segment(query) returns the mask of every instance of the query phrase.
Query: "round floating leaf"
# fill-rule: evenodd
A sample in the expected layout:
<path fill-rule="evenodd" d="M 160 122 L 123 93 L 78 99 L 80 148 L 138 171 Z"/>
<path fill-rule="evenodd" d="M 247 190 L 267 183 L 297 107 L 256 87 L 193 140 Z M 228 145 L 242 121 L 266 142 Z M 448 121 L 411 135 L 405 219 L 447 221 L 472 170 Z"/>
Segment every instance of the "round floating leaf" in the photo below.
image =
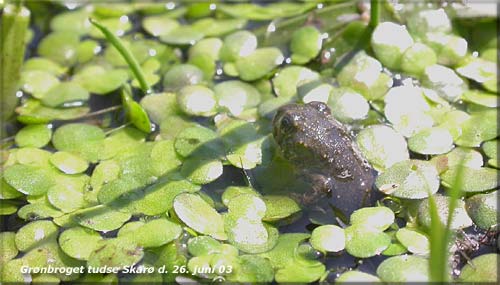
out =
<path fill-rule="evenodd" d="M 351 270 L 341 274 L 338 278 L 335 279 L 335 282 L 342 284 L 343 283 L 377 283 L 382 281 L 377 277 L 373 275 L 359 271 L 355 270 Z"/>
<path fill-rule="evenodd" d="M 24 62 L 22 69 L 24 71 L 33 71 L 35 70 L 47 72 L 55 76 L 60 76 L 66 72 L 66 68 L 65 68 L 61 66 L 57 63 L 49 59 L 41 57 L 33 57 Z"/>
<path fill-rule="evenodd" d="M 68 66 L 73 65 L 76 61 L 76 51 L 79 41 L 79 35 L 73 32 L 54 32 L 44 37 L 38 46 L 38 51 L 39 55 L 43 56 L 63 65 Z"/>
<path fill-rule="evenodd" d="M 408 145 L 409 149 L 416 153 L 425 154 L 441 154 L 446 153 L 453 148 L 453 137 L 447 129 L 436 127 L 430 128 L 420 131 L 411 137 L 410 137 L 408 141 Z"/>
<path fill-rule="evenodd" d="M 64 215 L 64 213 L 58 210 L 47 202 L 39 203 L 28 204 L 22 207 L 18 210 L 17 214 L 21 219 L 28 220 L 32 220 L 50 218 L 55 218 Z"/>
<path fill-rule="evenodd" d="M 290 283 L 294 282 L 309 283 L 316 281 L 325 274 L 325 265 L 320 262 L 316 262 L 314 265 L 304 266 L 300 261 L 296 261 L 289 264 L 284 268 L 279 269 L 276 271 L 275 278 L 276 282 L 281 283 Z"/>
<path fill-rule="evenodd" d="M 17 132 L 15 138 L 16 144 L 20 147 L 29 147 L 42 148 L 50 142 L 52 135 L 52 130 L 47 125 L 39 124 L 34 125 L 29 125 L 23 128 Z"/>
<path fill-rule="evenodd" d="M 179 167 L 182 163 L 182 162 L 179 156 L 176 152 L 174 146 L 174 140 L 164 140 L 156 143 L 151 152 L 151 161 L 155 176 L 161 176 L 169 173 L 173 171 Z"/>
<path fill-rule="evenodd" d="M 40 246 L 48 242 L 56 239 L 58 232 L 58 227 L 51 221 L 45 220 L 41 220 L 32 222 L 24 226 L 18 230 L 15 236 L 15 240 L 16 246 L 20 251 L 24 252 Z"/>
<path fill-rule="evenodd" d="M 363 154 L 376 170 L 384 171 L 396 163 L 402 161 L 409 159 L 409 155 L 406 142 L 403 136 L 396 132 L 390 127 L 383 125 L 373 125 L 360 131 L 356 137 L 356 141 Z"/>
<path fill-rule="evenodd" d="M 391 237 L 387 234 L 381 231 L 371 228 L 364 226 L 355 225 L 345 228 L 346 244 L 345 248 L 348 253 L 353 256 L 360 258 L 366 258 L 374 256 L 379 255 L 391 244 Z"/>
<path fill-rule="evenodd" d="M 203 116 L 208 117 L 213 115 L 216 113 L 216 109 L 217 103 L 215 97 L 214 92 L 210 89 L 201 85 L 192 85 L 190 86 L 186 86 L 179 90 L 177 94 L 177 101 L 180 108 L 183 111 L 187 114 L 193 116 Z"/>
<path fill-rule="evenodd" d="M 462 134 L 455 142 L 457 145 L 471 147 L 476 147 L 480 146 L 481 142 L 493 139 L 498 136 L 497 123 L 497 110 L 489 110 L 475 113 L 462 123 L 461 127 L 462 129 Z"/>
<path fill-rule="evenodd" d="M 108 70 L 98 65 L 88 65 L 75 74 L 73 78 L 74 82 L 79 83 L 83 87 L 90 92 L 95 94 L 102 95 L 107 94 L 119 88 L 128 80 L 129 76 L 126 70 L 116 69 Z"/>
<path fill-rule="evenodd" d="M 23 196 L 23 193 L 20 192 L 7 183 L 3 177 L 5 173 L 0 173 L 0 200 L 12 199 L 17 198 Z"/>
<path fill-rule="evenodd" d="M 262 219 L 263 221 L 270 222 L 281 220 L 291 216 L 301 211 L 300 207 L 296 201 L 288 197 L 284 196 L 264 196 L 262 198 L 266 205 L 266 211 L 265 215 Z M 226 190 L 224 193 L 228 192 Z"/>
<path fill-rule="evenodd" d="M 498 101 L 498 96 L 495 94 L 484 92 L 477 90 L 467 90 L 463 95 L 463 100 L 472 103 L 492 108 L 499 107 L 500 103 Z"/>
<path fill-rule="evenodd" d="M 209 254 L 216 253 L 220 252 L 221 248 L 221 243 L 211 237 L 207 236 L 198 236 L 196 237 L 190 238 L 188 242 L 188 250 L 191 255 L 196 256 L 208 255 Z"/>
<path fill-rule="evenodd" d="M 470 227 L 473 223 L 465 209 L 465 204 L 463 200 L 458 200 L 455 210 L 454 210 L 452 222 L 450 228 L 453 230 L 465 228 Z M 433 196 L 436 204 L 439 218 L 439 222 L 444 226 L 447 222 L 448 217 L 449 213 L 449 205 L 450 197 L 437 194 Z M 418 206 L 418 223 L 427 228 L 431 228 L 431 220 L 429 203 L 428 199 L 424 199 Z"/>
<path fill-rule="evenodd" d="M 114 267 L 118 269 L 128 266 L 133 266 L 143 258 L 144 253 L 141 247 L 135 242 L 128 238 L 113 238 L 99 241 L 90 255 L 88 259 L 88 266 L 97 267 L 102 267 L 106 266 L 109 268 Z"/>
<path fill-rule="evenodd" d="M 356 226 L 360 226 L 368 228 L 371 228 L 382 231 L 386 230 L 390 225 L 394 223 L 395 217 L 394 212 L 389 209 L 389 208 L 381 206 L 382 207 L 367 207 L 359 209 L 353 212 L 350 218 L 351 225 Z"/>
<path fill-rule="evenodd" d="M 79 210 L 71 214 L 73 218 L 76 222 L 82 226 L 98 231 L 108 232 L 119 228 L 127 221 L 130 219 L 131 215 L 127 213 L 124 213 L 116 211 L 111 208 L 104 206 L 100 205 L 93 207 Z"/>
<path fill-rule="evenodd" d="M 483 164 L 483 158 L 480 152 L 473 149 L 468 148 L 456 147 L 451 151 L 447 154 L 433 157 L 431 160 L 436 166 L 441 175 L 445 171 L 451 168 L 457 167 L 459 165 L 464 165 L 464 166 L 476 169 L 481 168 Z"/>
<path fill-rule="evenodd" d="M 139 246 L 147 248 L 150 247 L 158 247 L 168 243 L 176 239 L 181 235 L 182 231 L 181 226 L 166 219 L 161 218 L 149 221 L 128 234 L 129 235 L 120 235 L 120 237 L 127 236 L 135 240 Z"/>
<path fill-rule="evenodd" d="M 224 232 L 224 223 L 221 215 L 204 200 L 198 195 L 186 193 L 182 193 L 175 197 L 173 207 L 178 217 L 188 226 L 201 233 L 209 235 L 220 240 L 224 240 L 228 238 Z"/>
<path fill-rule="evenodd" d="M 300 66 L 288 66 L 279 71 L 279 72 L 272 80 L 275 93 L 280 97 L 284 97 L 291 98 L 297 94 L 297 87 L 305 84 L 309 82 L 315 81 L 319 79 L 319 74 L 316 72 L 308 68 Z"/>
<path fill-rule="evenodd" d="M 244 19 L 222 19 L 204 18 L 193 23 L 192 27 L 201 32 L 206 36 L 221 36 L 242 28 L 246 25 L 247 21 Z"/>
<path fill-rule="evenodd" d="M 386 67 L 396 69 L 400 67 L 402 57 L 404 52 L 413 45 L 414 41 L 404 25 L 399 25 L 392 22 L 384 22 L 379 24 L 378 24 L 372 34 L 371 43 L 376 56 Z"/>
<path fill-rule="evenodd" d="M 405 72 L 412 75 L 419 77 L 424 71 L 426 67 L 433 65 L 437 63 L 437 57 L 435 52 L 431 48 L 426 45 L 422 43 L 415 43 L 405 51 L 402 56 L 401 63 L 401 69 Z"/>
<path fill-rule="evenodd" d="M 379 99 L 384 96 L 389 88 L 393 85 L 393 79 L 384 73 L 381 73 L 382 69 L 382 66 L 380 62 L 374 58 L 369 56 L 364 52 L 358 52 L 342 70 L 337 77 L 340 86 L 351 88 L 359 93 L 369 100 Z"/>
<path fill-rule="evenodd" d="M 488 141 L 483 143 L 482 148 L 487 157 L 491 159 L 487 162 L 491 165 L 497 168 L 498 168 L 498 162 L 497 157 L 498 159 L 499 140 L 495 140 L 491 141 Z"/>
<path fill-rule="evenodd" d="M 53 75 L 47 72 L 43 71 L 33 70 L 35 71 L 26 71 L 21 73 L 21 86 L 24 91 L 30 93 L 34 97 L 38 99 L 42 98 L 47 95 L 47 93 L 50 89 L 59 84 L 59 80 Z"/>
<path fill-rule="evenodd" d="M 345 233 L 343 229 L 335 225 L 324 225 L 314 229 L 311 235 L 310 242 L 313 247 L 318 250 L 322 252 L 339 252 L 345 248 Z"/>
<path fill-rule="evenodd" d="M 88 113 L 90 109 L 87 107 L 61 108 L 52 108 L 43 106 L 39 100 L 28 99 L 20 106 L 15 110 L 19 115 L 17 118 L 18 121 L 25 124 L 38 124 L 47 123 L 53 120 L 69 120 L 79 118 L 84 115 Z"/>
<path fill-rule="evenodd" d="M 500 184 L 499 179 L 500 171 L 497 169 L 483 167 L 479 168 L 464 167 L 460 170 L 459 168 L 462 166 L 457 165 L 449 169 L 441 175 L 442 180 L 442 184 L 447 187 L 451 187 L 456 179 L 459 179 L 460 183 L 460 187 L 462 191 L 469 192 L 481 192 L 492 189 L 497 188 Z M 457 178 L 457 174 L 460 171 L 460 178 Z"/>
<path fill-rule="evenodd" d="M 85 101 L 87 101 L 90 95 L 89 95 L 88 91 L 81 87 L 79 84 L 71 82 L 63 82 L 54 86 L 47 91 L 46 95 L 41 98 L 41 102 L 45 105 L 51 107 L 58 107 L 67 104 L 72 104 L 76 103 L 80 104 Z"/>
<path fill-rule="evenodd" d="M 236 62 L 236 68 L 239 74 L 241 79 L 247 81 L 252 81 L 260 78 L 266 75 L 272 71 L 276 67 L 282 64 L 284 57 L 280 50 L 271 46 L 270 48 L 261 48 L 256 50 L 248 56 L 239 58 Z"/>
<path fill-rule="evenodd" d="M 219 52 L 223 44 L 222 40 L 218 38 L 206 38 L 201 40 L 194 45 L 189 49 L 188 54 L 190 59 L 194 58 L 198 56 L 206 56 L 210 59 L 215 61 L 219 59 Z"/>
<path fill-rule="evenodd" d="M 228 186 L 230 187 L 226 188 L 222 195 L 221 199 L 223 203 L 223 204 L 227 206 L 231 200 L 240 195 L 247 194 L 258 196 L 260 196 L 260 194 L 254 189 L 250 187 L 236 186 Z"/>
<path fill-rule="evenodd" d="M 174 199 L 178 194 L 186 192 L 194 193 L 200 190 L 200 186 L 193 184 L 186 180 L 181 180 L 177 181 L 173 180 L 164 183 L 160 182 L 152 185 L 148 187 L 144 190 L 144 198 L 137 202 L 138 204 L 136 207 L 138 211 L 147 215 L 159 215 L 168 211 L 173 207 L 173 203 Z"/>
<path fill-rule="evenodd" d="M 271 262 L 274 268 L 281 268 L 292 261 L 295 256 L 295 252 L 300 242 L 308 238 L 311 235 L 304 233 L 285 233 L 280 235 L 276 244 L 272 249 L 266 252 L 261 253 L 260 256 L 268 258 Z"/>
<path fill-rule="evenodd" d="M 234 80 L 230 80 L 217 84 L 214 88 L 215 96 L 217 99 L 218 105 L 227 109 L 233 115 L 240 115 L 244 109 L 255 107 L 260 101 L 261 96 L 259 92 L 256 88 L 251 85 L 241 81 Z"/>
<path fill-rule="evenodd" d="M 80 10 L 70 11 L 64 12 L 54 16 L 50 22 L 50 26 L 53 31 L 61 31 L 74 33 L 80 35 L 84 35 L 88 33 L 91 25 L 89 21 L 88 22 L 89 12 L 85 9 L 78 9 Z"/>
<path fill-rule="evenodd" d="M 242 251 L 250 253 L 258 253 L 265 252 L 274 247 L 278 239 L 279 233 L 276 228 L 261 222 L 260 220 L 250 219 L 244 216 L 243 216 L 233 214 L 224 216 L 224 226 L 227 233 L 228 241 Z"/>
<path fill-rule="evenodd" d="M 142 26 L 144 30 L 154 36 L 159 36 L 167 34 L 178 27 L 179 27 L 179 23 L 167 15 L 159 15 L 155 16 L 148 16 L 143 19 Z"/>
<path fill-rule="evenodd" d="M 89 166 L 87 161 L 79 156 L 74 154 L 62 151 L 60 151 L 53 154 L 50 158 L 50 162 L 56 167 L 63 172 L 67 174 L 76 174 L 84 172 Z"/>
<path fill-rule="evenodd" d="M 158 123 L 162 122 L 169 117 L 181 114 L 181 110 L 177 104 L 176 94 L 172 93 L 155 93 L 143 97 L 140 102 L 141 106 L 144 108 L 153 122 Z"/>
<path fill-rule="evenodd" d="M 32 166 L 37 166 L 45 168 L 45 170 L 50 171 L 51 167 L 49 161 L 51 153 L 45 150 L 34 148 L 27 147 L 18 149 L 16 153 L 17 162 L 20 164 Z"/>
<path fill-rule="evenodd" d="M 225 61 L 236 61 L 238 58 L 247 56 L 257 49 L 257 40 L 256 36 L 252 33 L 246 30 L 242 30 L 233 33 L 225 37 L 223 46 L 220 51 L 220 58 Z"/>
<path fill-rule="evenodd" d="M 15 243 L 15 238 L 16 234 L 13 232 L 1 232 L 0 235 L 0 243 L 2 246 L 2 250 L 0 253 L 0 264 L 4 264 L 8 261 L 12 259 L 17 256 L 18 252 L 18 250 Z"/>
<path fill-rule="evenodd" d="M 417 160 L 407 160 L 396 163 L 385 172 L 378 176 L 375 183 L 378 189 L 385 194 L 400 198 L 409 199 L 420 199 L 425 198 L 437 192 L 439 185 L 439 178 L 438 173 L 434 165 L 429 162 Z"/>
<path fill-rule="evenodd" d="M 197 67 L 193 65 L 187 64 L 180 64 L 172 67 L 165 75 L 163 81 L 163 85 L 166 90 L 172 91 L 176 91 L 180 89 L 185 86 L 199 84 L 203 82 L 204 75 L 202 70 Z"/>
<path fill-rule="evenodd" d="M 194 157 L 185 160 L 182 166 L 181 170 L 181 174 L 185 177 L 190 181 L 196 184 L 207 184 L 215 180 L 221 176 L 223 172 L 223 166 L 221 161 L 217 159 L 210 159 L 212 160 L 205 159 L 201 159 Z"/>
<path fill-rule="evenodd" d="M 328 103 L 329 107 L 333 110 L 337 110 L 332 115 L 341 122 L 350 123 L 357 120 L 361 120 L 367 117 L 369 109 L 370 108 L 367 100 L 363 96 L 356 92 L 352 90 L 345 88 L 340 88 L 338 89 L 333 89 L 329 98 Z"/>
<path fill-rule="evenodd" d="M 179 26 L 171 30 L 167 33 L 160 35 L 160 40 L 168 44 L 177 45 L 192 45 L 204 37 L 204 34 L 194 27 L 185 25 L 186 26 Z"/>
<path fill-rule="evenodd" d="M 383 282 L 428 282 L 430 281 L 428 260 L 424 258 L 416 256 L 410 255 L 402 255 L 388 258 L 381 263 L 377 269 L 377 274 Z"/>
<path fill-rule="evenodd" d="M 321 34 L 318 29 L 311 25 L 300 28 L 293 32 L 291 41 L 290 45 L 290 49 L 292 53 L 292 62 L 296 64 L 304 64 L 306 63 L 318 55 L 321 49 L 322 43 L 322 38 Z"/>
<path fill-rule="evenodd" d="M 221 156 L 224 152 L 223 147 L 220 141 L 219 141 L 215 132 L 207 128 L 199 126 L 188 128 L 177 135 L 174 145 L 176 150 L 181 156 L 186 157 L 191 156 L 200 158 L 201 157 L 216 157 Z"/>
<path fill-rule="evenodd" d="M 54 147 L 59 150 L 71 152 L 79 154 L 84 158 L 92 162 L 98 161 L 102 149 L 105 136 L 104 132 L 98 127 L 91 125 L 79 123 L 74 123 L 72 124 L 66 124 L 57 129 L 54 133 L 52 140 Z"/>
<path fill-rule="evenodd" d="M 499 254 L 494 253 L 490 253 L 481 255 L 475 258 L 463 267 L 460 274 L 459 278 L 460 282 L 493 283 L 498 282 L 498 264 Z"/>
<path fill-rule="evenodd" d="M 417 231 L 411 229 L 404 228 L 397 230 L 396 237 L 400 243 L 404 246 L 411 252 L 415 254 L 422 255 L 428 255 L 430 251 L 430 244 L 429 240 L 427 236 Z"/>
<path fill-rule="evenodd" d="M 474 222 L 474 224 L 485 230 L 497 225 L 500 219 L 500 215 L 498 209 L 498 190 L 487 194 L 477 194 L 465 200 L 465 205 L 467 212 Z"/>
<path fill-rule="evenodd" d="M 59 237 L 59 244 L 62 250 L 68 255 L 73 258 L 81 260 L 87 260 L 92 252 L 96 247 L 97 243 L 103 238 L 97 232 L 81 227 L 74 227 L 64 231 Z"/>
<path fill-rule="evenodd" d="M 14 214 L 17 211 L 18 207 L 15 203 L 12 202 L 7 200 L 8 201 L 3 201 L 0 205 L 0 216 L 5 216 Z"/>
<path fill-rule="evenodd" d="M 234 277 L 235 279 L 230 278 L 229 280 L 233 282 L 244 283 L 269 283 L 273 281 L 274 277 L 274 273 L 273 269 L 269 260 L 255 255 L 243 255 L 239 257 L 240 265 L 235 271 Z"/>
<path fill-rule="evenodd" d="M 53 177 L 48 171 L 43 168 L 38 167 L 34 166 L 17 164 L 6 168 L 4 171 L 4 178 L 7 183 L 18 191 L 24 194 L 31 195 L 40 195 L 46 193 L 47 191 L 55 182 Z"/>
<path fill-rule="evenodd" d="M 60 182 L 49 189 L 47 193 L 47 197 L 51 204 L 55 207 L 66 213 L 72 212 L 83 207 L 85 203 L 83 195 L 85 184 L 76 182 L 70 182 L 68 179 L 67 182 Z"/>

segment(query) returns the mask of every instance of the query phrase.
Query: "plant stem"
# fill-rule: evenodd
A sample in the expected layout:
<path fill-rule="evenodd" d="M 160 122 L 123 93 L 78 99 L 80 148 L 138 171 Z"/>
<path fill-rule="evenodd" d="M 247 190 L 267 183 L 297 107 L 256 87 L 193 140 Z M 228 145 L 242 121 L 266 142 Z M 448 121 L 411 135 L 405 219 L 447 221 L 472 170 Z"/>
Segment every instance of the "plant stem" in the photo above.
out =
<path fill-rule="evenodd" d="M 135 77 L 139 83 L 142 90 L 146 94 L 151 92 L 151 89 L 145 78 L 143 71 L 137 60 L 129 50 L 124 46 L 122 41 L 115 35 L 105 27 L 97 22 L 91 18 L 88 18 L 90 22 L 103 33 L 107 40 L 115 47 L 125 60 L 132 71 Z"/>
<path fill-rule="evenodd" d="M 0 96 L 1 110 L 0 121 L 4 122 L 9 119 L 14 113 L 14 109 L 17 104 L 18 100 L 16 96 L 16 92 L 19 86 L 21 68 L 23 63 L 25 51 L 25 40 L 29 25 L 30 17 L 30 11 L 26 8 L 20 5 L 18 1 L 18 5 L 8 4 L 3 8 L 3 12 L 1 20 L 0 31 L 1 36 L 0 43 Z M 3 129 L 3 124 L 1 128 Z"/>
<path fill-rule="evenodd" d="M 373 30 L 377 26 L 379 22 L 380 8 L 380 2 L 385 0 L 371 0 L 370 9 L 370 21 L 368 26 Z"/>

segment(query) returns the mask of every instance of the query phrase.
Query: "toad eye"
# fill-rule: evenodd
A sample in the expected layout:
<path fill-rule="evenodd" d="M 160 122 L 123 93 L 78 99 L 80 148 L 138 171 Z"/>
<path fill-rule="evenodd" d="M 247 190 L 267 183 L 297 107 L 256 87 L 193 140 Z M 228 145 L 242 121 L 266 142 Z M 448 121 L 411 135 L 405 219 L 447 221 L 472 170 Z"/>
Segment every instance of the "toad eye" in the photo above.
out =
<path fill-rule="evenodd" d="M 286 116 L 281 119 L 281 130 L 285 132 L 286 132 L 290 131 L 294 129 L 294 123 L 293 119 L 287 116 Z"/>

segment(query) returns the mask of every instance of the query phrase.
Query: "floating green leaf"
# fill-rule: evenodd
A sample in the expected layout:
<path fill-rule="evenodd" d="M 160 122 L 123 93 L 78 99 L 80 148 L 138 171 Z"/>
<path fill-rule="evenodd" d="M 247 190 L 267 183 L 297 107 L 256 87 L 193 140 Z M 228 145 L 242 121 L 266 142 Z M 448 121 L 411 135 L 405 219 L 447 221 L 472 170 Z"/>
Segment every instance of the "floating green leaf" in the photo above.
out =
<path fill-rule="evenodd" d="M 224 231 L 224 223 L 221 215 L 199 196 L 194 194 L 182 193 L 177 196 L 174 200 L 173 207 L 178 217 L 187 225 L 200 233 L 207 234 L 219 240 L 225 240 L 227 237 Z"/>
<path fill-rule="evenodd" d="M 54 147 L 59 150 L 71 152 L 79 154 L 84 158 L 92 162 L 96 161 L 99 159 L 105 136 L 103 131 L 98 127 L 91 125 L 79 123 L 73 123 L 64 125 L 57 129 L 54 133 L 52 140 Z"/>
<path fill-rule="evenodd" d="M 54 86 L 47 91 L 45 95 L 41 98 L 41 102 L 45 105 L 51 107 L 56 107 L 74 105 L 76 104 L 79 105 L 88 100 L 90 95 L 89 95 L 88 91 L 83 88 L 79 84 L 71 82 L 63 82 Z"/>
<path fill-rule="evenodd" d="M 345 248 L 345 236 L 344 229 L 334 225 L 324 225 L 314 229 L 311 235 L 310 242 L 313 247 L 318 250 L 324 252 L 339 252 Z"/>
<path fill-rule="evenodd" d="M 380 191 L 388 195 L 406 199 L 420 199 L 425 198 L 434 193 L 436 193 L 439 187 L 439 178 L 438 173 L 434 165 L 426 161 L 414 160 L 407 160 L 396 163 L 383 173 L 377 177 L 375 184 Z"/>
<path fill-rule="evenodd" d="M 58 228 L 52 221 L 45 220 L 41 220 L 32 222 L 24 226 L 18 230 L 15 236 L 15 242 L 16 246 L 20 251 L 25 252 L 34 248 L 41 246 L 50 241 L 55 240 L 57 236 Z"/>
<path fill-rule="evenodd" d="M 396 163 L 402 161 L 409 159 L 409 155 L 406 142 L 403 136 L 398 133 L 388 126 L 382 125 L 373 125 L 361 130 L 356 137 L 356 141 L 363 154 L 376 170 L 384 171 Z"/>
<path fill-rule="evenodd" d="M 101 95 L 107 94 L 119 88 L 127 81 L 129 77 L 127 71 L 120 69 L 115 69 L 109 70 L 99 65 L 88 65 L 81 69 L 74 75 L 73 80 L 89 91 L 89 92 Z"/>
<path fill-rule="evenodd" d="M 499 186 L 499 182 L 498 178 L 500 173 L 498 169 L 483 167 L 479 168 L 463 167 L 460 173 L 461 177 L 461 183 L 460 187 L 462 191 L 469 192 L 482 192 L 488 190 L 493 189 Z M 447 187 L 450 187 L 457 178 L 456 177 L 458 172 L 459 166 L 456 166 L 449 169 L 441 175 L 442 180 L 442 184 Z"/>
<path fill-rule="evenodd" d="M 388 258 L 381 263 L 377 269 L 377 274 L 383 282 L 429 282 L 429 277 L 428 260 L 424 258 L 412 255 L 402 255 Z"/>
<path fill-rule="evenodd" d="M 70 214 L 73 220 L 79 224 L 85 227 L 98 231 L 103 231 L 105 232 L 114 230 L 120 228 L 126 221 L 130 219 L 131 215 L 127 213 L 124 213 L 116 211 L 111 208 L 104 206 L 101 205 L 89 208 L 88 208 L 74 212 Z"/>
<path fill-rule="evenodd" d="M 138 245 L 146 248 L 151 247 L 158 247 L 168 243 L 174 240 L 180 236 L 182 231 L 181 227 L 177 224 L 170 221 L 166 219 L 154 219 L 144 224 L 128 234 L 120 235 L 120 237 L 128 237 L 135 240 Z"/>
<path fill-rule="evenodd" d="M 493 283 L 497 282 L 497 275 L 498 277 L 497 267 L 499 255 L 495 253 L 490 253 L 481 255 L 475 258 L 463 267 L 460 274 L 459 279 L 462 282 L 470 282 L 487 283 L 491 282 Z"/>
<path fill-rule="evenodd" d="M 59 237 L 58 241 L 60 246 L 63 251 L 71 257 L 81 260 L 87 260 L 92 252 L 96 247 L 97 243 L 103 238 L 97 232 L 81 227 L 74 227 L 64 231 Z"/>
<path fill-rule="evenodd" d="M 290 47 L 292 54 L 291 58 L 293 63 L 298 64 L 305 64 L 318 55 L 321 49 L 323 39 L 318 29 L 313 26 L 306 26 L 301 28 L 300 28 L 293 33 L 290 45 Z"/>
<path fill-rule="evenodd" d="M 77 155 L 67 152 L 62 151 L 54 153 L 51 157 L 50 161 L 53 165 L 63 172 L 67 174 L 76 174 L 84 172 L 88 167 L 88 162 Z"/>
<path fill-rule="evenodd" d="M 435 127 L 426 129 L 420 131 L 411 137 L 410 137 L 408 141 L 408 145 L 409 149 L 417 153 L 424 154 L 441 154 L 445 153 L 449 151 L 453 148 L 453 138 L 449 131 L 443 128 Z"/>
<path fill-rule="evenodd" d="M 391 244 L 391 239 L 389 235 L 377 229 L 367 227 L 364 225 L 354 225 L 346 228 L 345 231 L 346 240 L 345 247 L 346 251 L 351 255 L 361 258 L 365 258 L 374 256 L 379 255 Z"/>
<path fill-rule="evenodd" d="M 467 212 L 474 222 L 474 224 L 478 226 L 483 229 L 489 229 L 492 227 L 497 225 L 499 220 L 500 220 L 497 201 L 498 201 L 498 190 L 487 194 L 477 194 L 465 200 L 465 205 Z"/>
<path fill-rule="evenodd" d="M 40 99 L 47 95 L 48 91 L 59 84 L 59 79 L 55 76 L 47 72 L 43 71 L 33 70 L 35 71 L 25 71 L 21 73 L 21 86 L 24 91 L 30 93 L 34 97 Z"/>
<path fill-rule="evenodd" d="M 430 252 L 430 247 L 429 238 L 424 234 L 414 230 L 406 228 L 402 228 L 397 231 L 396 237 L 400 243 L 404 246 L 411 252 L 415 254 L 422 255 L 428 255 Z"/>
<path fill-rule="evenodd" d="M 49 188 L 55 183 L 54 178 L 51 173 L 43 168 L 35 166 L 17 164 L 9 167 L 4 170 L 4 178 L 7 183 L 18 191 L 24 194 L 31 195 L 40 195 L 46 193 Z"/>
<path fill-rule="evenodd" d="M 239 58 L 236 62 L 236 68 L 238 72 L 241 79 L 247 81 L 252 81 L 260 78 L 270 73 L 273 69 L 282 64 L 284 57 L 282 53 L 278 48 L 271 47 L 269 48 L 263 48 L 257 49 L 253 52 L 247 56 Z"/>
<path fill-rule="evenodd" d="M 90 255 L 88 259 L 88 266 L 97 267 L 102 267 L 106 266 L 109 268 L 115 268 L 120 269 L 126 266 L 132 266 L 141 260 L 144 255 L 142 248 L 135 242 L 127 238 L 113 238 L 99 241 Z"/>
<path fill-rule="evenodd" d="M 18 252 L 18 250 L 15 243 L 15 236 L 16 236 L 14 232 L 9 232 L 5 231 L 5 232 L 0 233 L 0 244 L 2 244 L 2 251 L 0 255 L 0 264 L 4 264 L 8 261 L 12 259 L 17 256 Z"/>
<path fill-rule="evenodd" d="M 23 128 L 17 132 L 15 138 L 16 144 L 20 147 L 35 147 L 39 148 L 43 147 L 49 143 L 51 139 L 52 135 L 52 130 L 47 125 L 39 124 L 34 125 L 30 125 Z"/>

